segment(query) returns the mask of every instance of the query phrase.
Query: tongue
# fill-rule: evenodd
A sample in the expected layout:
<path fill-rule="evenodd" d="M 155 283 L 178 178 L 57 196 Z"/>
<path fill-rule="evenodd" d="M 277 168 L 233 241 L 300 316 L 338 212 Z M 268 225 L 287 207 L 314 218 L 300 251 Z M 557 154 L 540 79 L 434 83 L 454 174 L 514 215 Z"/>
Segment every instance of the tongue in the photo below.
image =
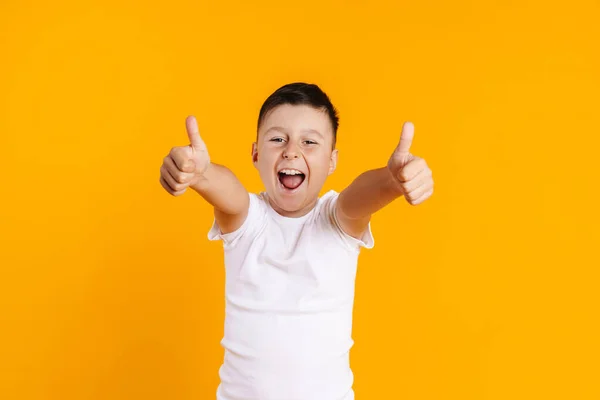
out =
<path fill-rule="evenodd" d="M 280 177 L 280 180 L 284 186 L 288 189 L 294 189 L 298 187 L 302 183 L 303 179 L 304 178 L 300 175 L 284 175 Z"/>

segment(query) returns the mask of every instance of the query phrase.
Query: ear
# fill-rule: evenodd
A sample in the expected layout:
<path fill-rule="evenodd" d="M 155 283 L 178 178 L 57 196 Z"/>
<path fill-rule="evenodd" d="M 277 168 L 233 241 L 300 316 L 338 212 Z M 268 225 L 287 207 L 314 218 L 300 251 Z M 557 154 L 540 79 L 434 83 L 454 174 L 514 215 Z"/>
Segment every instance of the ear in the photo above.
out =
<path fill-rule="evenodd" d="M 258 161 L 258 147 L 256 142 L 255 141 L 252 145 L 252 160 L 255 167 Z"/>
<path fill-rule="evenodd" d="M 330 175 L 335 171 L 337 164 L 338 150 L 336 149 L 332 151 L 330 158 L 330 162 L 328 175 Z"/>

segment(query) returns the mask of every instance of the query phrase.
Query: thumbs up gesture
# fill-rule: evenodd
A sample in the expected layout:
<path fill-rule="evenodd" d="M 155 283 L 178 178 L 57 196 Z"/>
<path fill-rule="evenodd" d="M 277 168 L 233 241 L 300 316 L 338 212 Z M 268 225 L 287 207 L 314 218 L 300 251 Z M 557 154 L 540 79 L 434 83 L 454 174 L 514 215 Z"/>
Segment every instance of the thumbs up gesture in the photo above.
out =
<path fill-rule="evenodd" d="M 414 126 L 410 121 L 403 124 L 400 142 L 388 161 L 388 168 L 399 187 L 406 200 L 412 205 L 417 205 L 428 199 L 433 193 L 433 185 L 432 172 L 425 160 L 410 153 L 410 149 L 414 135 Z"/>
<path fill-rule="evenodd" d="M 188 187 L 193 186 L 200 182 L 203 178 L 204 174 L 210 165 L 210 159 L 207 148 L 200 135 L 195 117 L 189 116 L 186 120 L 186 128 L 190 144 L 186 146 L 173 147 L 167 156 L 163 159 L 163 163 L 160 169 L 160 183 L 167 192 L 175 196 L 178 196 L 184 193 Z"/>

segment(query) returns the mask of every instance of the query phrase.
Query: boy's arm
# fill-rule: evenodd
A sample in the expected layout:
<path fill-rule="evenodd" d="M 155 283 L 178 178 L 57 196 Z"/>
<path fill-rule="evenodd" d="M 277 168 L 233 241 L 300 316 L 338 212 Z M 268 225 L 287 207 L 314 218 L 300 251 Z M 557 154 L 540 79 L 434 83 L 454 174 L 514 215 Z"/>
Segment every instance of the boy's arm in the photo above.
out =
<path fill-rule="evenodd" d="M 164 159 L 161 168 L 160 183 L 166 191 L 175 196 L 181 195 L 190 187 L 198 193 L 209 203 L 214 207 L 215 219 L 222 233 L 229 233 L 239 228 L 243 223 L 248 213 L 249 201 L 249 194 L 233 173 L 227 168 L 221 165 L 211 163 L 207 148 L 200 135 L 195 118 L 191 116 L 186 119 L 186 127 L 190 144 L 186 146 L 174 147 Z"/>
<path fill-rule="evenodd" d="M 247 191 L 231 170 L 224 166 L 212 163 L 210 163 L 200 180 L 192 188 L 214 207 L 214 211 L 215 219 L 222 233 L 229 233 L 238 229 L 243 223 L 248 214 L 249 202 L 249 197 Z"/>
<path fill-rule="evenodd" d="M 340 194 L 336 206 L 336 216 L 344 232 L 356 238 L 360 239 L 368 227 L 371 215 L 399 197 L 404 196 L 411 205 L 416 205 L 421 203 L 431 196 L 433 192 L 433 181 L 431 171 L 424 159 L 415 156 L 410 153 L 410 148 L 414 134 L 414 128 L 412 123 L 404 123 L 400 142 L 390 158 L 386 167 L 368 171 L 360 175 L 345 189 Z"/>
<path fill-rule="evenodd" d="M 368 171 L 361 174 L 345 189 L 340 194 L 336 206 L 336 217 L 342 228 L 346 233 L 358 239 L 360 239 L 367 228 L 372 214 L 402 195 L 402 193 L 387 167 L 377 169 Z"/>

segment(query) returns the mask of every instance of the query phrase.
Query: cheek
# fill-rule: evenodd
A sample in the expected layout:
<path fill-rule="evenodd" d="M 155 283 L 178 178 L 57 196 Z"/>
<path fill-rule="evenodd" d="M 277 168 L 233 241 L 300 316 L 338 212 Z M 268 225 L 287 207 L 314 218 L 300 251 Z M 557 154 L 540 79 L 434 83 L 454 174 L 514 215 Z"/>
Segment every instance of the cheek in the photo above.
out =
<path fill-rule="evenodd" d="M 316 154 L 307 156 L 307 161 L 311 170 L 311 175 L 317 177 L 324 178 L 323 179 L 327 177 L 329 173 L 330 163 L 330 156 L 327 154 Z"/>
<path fill-rule="evenodd" d="M 271 149 L 265 148 L 258 152 L 258 162 L 262 164 L 267 164 L 273 162 L 273 160 L 277 157 L 276 152 Z"/>
<path fill-rule="evenodd" d="M 258 160 L 256 165 L 260 172 L 263 177 L 265 177 L 271 173 L 272 173 L 274 166 L 276 163 L 276 156 L 271 152 L 265 152 L 259 153 Z"/>

